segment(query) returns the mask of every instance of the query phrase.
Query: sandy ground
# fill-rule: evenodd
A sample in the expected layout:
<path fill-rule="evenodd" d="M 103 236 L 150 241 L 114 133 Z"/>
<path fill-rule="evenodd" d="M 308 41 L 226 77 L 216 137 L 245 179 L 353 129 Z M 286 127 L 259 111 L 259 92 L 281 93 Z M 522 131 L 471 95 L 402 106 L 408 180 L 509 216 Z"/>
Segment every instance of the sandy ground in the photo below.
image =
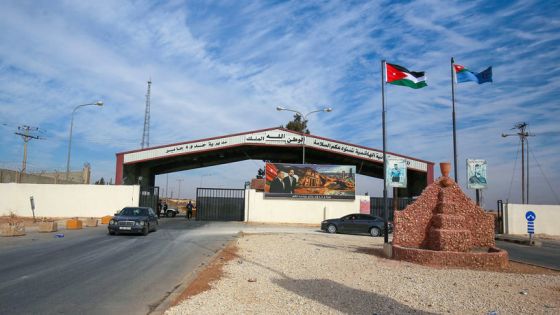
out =
<path fill-rule="evenodd" d="M 305 314 L 313 313 L 336 314 L 487 314 L 494 311 L 498 314 L 560 314 L 560 273 L 546 269 L 514 263 L 505 272 L 494 272 L 459 269 L 438 269 L 385 259 L 381 256 L 383 239 L 365 236 L 317 234 L 282 234 L 244 235 L 223 251 L 206 270 L 201 272 L 166 314 Z"/>

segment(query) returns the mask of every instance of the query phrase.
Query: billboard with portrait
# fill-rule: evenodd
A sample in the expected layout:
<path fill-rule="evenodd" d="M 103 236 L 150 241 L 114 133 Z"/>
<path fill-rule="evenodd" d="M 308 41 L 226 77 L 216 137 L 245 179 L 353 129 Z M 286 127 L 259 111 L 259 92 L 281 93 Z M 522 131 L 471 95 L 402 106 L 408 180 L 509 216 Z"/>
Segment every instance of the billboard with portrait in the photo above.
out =
<path fill-rule="evenodd" d="M 467 183 L 468 189 L 487 189 L 487 161 L 478 159 L 467 159 Z"/>
<path fill-rule="evenodd" d="M 391 187 L 402 188 L 407 188 L 407 165 L 405 159 L 389 158 L 387 159 L 386 180 L 387 186 Z"/>
<path fill-rule="evenodd" d="M 265 178 L 265 187 L 264 191 L 265 197 L 297 198 L 308 199 L 355 199 L 355 166 L 341 165 L 294 164 L 276 163 L 266 163 Z"/>

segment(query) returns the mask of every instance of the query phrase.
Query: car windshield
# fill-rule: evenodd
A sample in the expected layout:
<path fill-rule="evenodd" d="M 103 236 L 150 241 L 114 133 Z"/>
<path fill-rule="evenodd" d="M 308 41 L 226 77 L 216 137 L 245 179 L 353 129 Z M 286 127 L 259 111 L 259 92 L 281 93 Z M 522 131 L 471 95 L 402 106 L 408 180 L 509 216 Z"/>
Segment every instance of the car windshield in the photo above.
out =
<path fill-rule="evenodd" d="M 120 215 L 127 216 L 147 216 L 148 213 L 147 209 L 143 208 L 124 208 L 120 213 Z"/>

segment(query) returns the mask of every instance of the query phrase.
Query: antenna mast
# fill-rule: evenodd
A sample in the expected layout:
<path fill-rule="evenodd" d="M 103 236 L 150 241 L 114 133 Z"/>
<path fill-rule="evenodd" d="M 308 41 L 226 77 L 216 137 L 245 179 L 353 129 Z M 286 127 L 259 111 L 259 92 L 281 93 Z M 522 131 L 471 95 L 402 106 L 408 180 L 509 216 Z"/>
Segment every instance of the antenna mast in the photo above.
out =
<path fill-rule="evenodd" d="M 143 133 L 141 145 L 141 148 L 149 147 L 149 139 L 150 117 L 150 100 L 151 84 L 152 82 L 150 77 L 150 80 L 146 83 L 148 83 L 146 97 L 145 118 L 144 123 Z"/>

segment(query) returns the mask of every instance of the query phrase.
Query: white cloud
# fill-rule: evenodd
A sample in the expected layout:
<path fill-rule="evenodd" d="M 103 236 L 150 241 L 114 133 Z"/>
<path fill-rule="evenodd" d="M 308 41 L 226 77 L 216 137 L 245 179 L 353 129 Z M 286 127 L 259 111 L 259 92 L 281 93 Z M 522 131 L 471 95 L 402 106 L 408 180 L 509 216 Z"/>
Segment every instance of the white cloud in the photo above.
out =
<path fill-rule="evenodd" d="M 457 87 L 458 148 L 460 165 L 470 156 L 486 157 L 496 180 L 487 193 L 486 201 L 504 198 L 511 181 L 515 143 L 499 136 L 518 121 L 527 121 L 537 136 L 531 139 L 532 148 L 553 185 L 558 186 L 560 166 L 556 148 L 560 142 L 560 133 L 556 120 L 560 87 L 556 79 L 558 61 L 558 8 L 532 1 L 501 4 L 482 1 L 449 3 L 432 0 L 395 4 L 369 3 L 353 4 L 341 1 L 330 1 L 321 3 L 291 2 L 277 4 L 195 3 L 176 1 L 164 4 L 140 1 L 62 2 L 7 2 L 0 14 L 0 103 L 0 122 L 36 125 L 47 130 L 48 140 L 33 143 L 29 164 L 42 168 L 64 168 L 70 114 L 74 106 L 101 99 L 107 104 L 102 108 L 81 109 L 76 115 L 72 161 L 76 169 L 87 159 L 94 167 L 94 177 L 112 177 L 114 172 L 114 152 L 138 148 L 141 139 L 147 79 L 152 78 L 151 145 L 161 144 L 271 127 L 286 123 L 292 116 L 273 110 L 279 104 L 306 112 L 325 105 L 334 107 L 333 113 L 310 116 L 310 129 L 316 134 L 348 142 L 381 148 L 381 107 L 379 61 L 384 59 L 427 73 L 429 87 L 416 91 L 392 85 L 387 88 L 388 142 L 390 151 L 438 162 L 452 159 L 449 60 L 451 56 L 475 72 L 493 64 L 495 82 L 489 85 L 462 84 Z M 17 165 L 21 157 L 21 141 L 2 127 L 0 163 Z M 254 174 L 255 162 L 244 162 L 231 165 L 239 176 L 228 179 L 234 186 Z M 534 182 L 535 197 L 544 202 L 555 202 L 545 182 Z M 375 181 L 364 180 L 365 190 L 374 196 Z M 459 167 L 460 181 L 464 181 L 463 166 Z M 177 174 L 186 176 L 199 173 L 191 171 Z"/>

